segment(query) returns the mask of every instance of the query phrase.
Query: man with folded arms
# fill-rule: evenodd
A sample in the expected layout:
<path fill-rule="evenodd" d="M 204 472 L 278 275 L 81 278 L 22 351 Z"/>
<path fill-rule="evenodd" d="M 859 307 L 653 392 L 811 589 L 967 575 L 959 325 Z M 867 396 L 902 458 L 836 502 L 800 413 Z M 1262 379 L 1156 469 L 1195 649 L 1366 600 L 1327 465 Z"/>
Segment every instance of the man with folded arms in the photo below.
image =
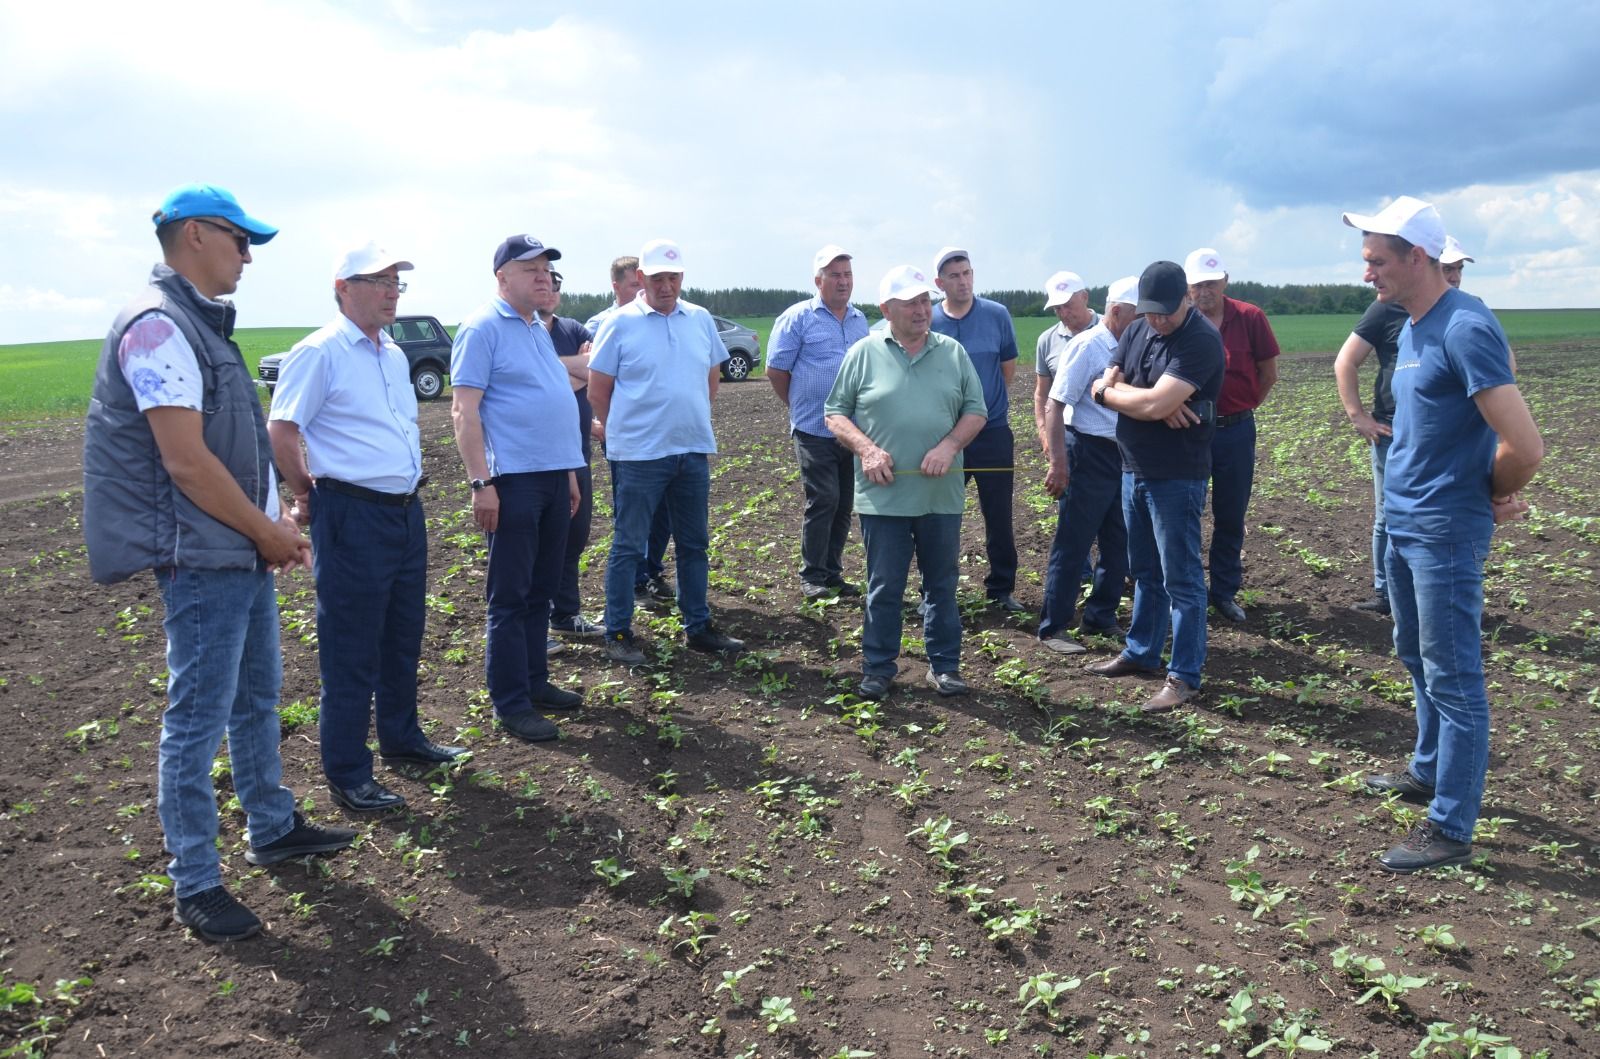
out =
<path fill-rule="evenodd" d="M 543 713 L 579 709 L 582 695 L 554 686 L 549 679 L 547 647 L 551 602 L 560 584 L 568 527 L 582 499 L 576 472 L 583 464 L 576 399 L 548 332 L 538 318 L 538 305 L 552 288 L 551 264 L 562 255 L 529 235 L 514 235 L 501 242 L 492 259 L 499 296 L 461 323 L 452 348 L 452 414 L 458 449 L 471 484 L 474 521 L 486 533 L 488 545 L 486 677 L 491 700 L 502 729 L 527 743 L 557 739 L 560 731 Z"/>
<path fill-rule="evenodd" d="M 1243 578 L 1242 554 L 1247 510 L 1253 484 L 1256 444 L 1255 412 L 1277 381 L 1280 349 L 1264 312 L 1254 305 L 1226 296 L 1228 273 L 1216 250 L 1200 247 L 1186 257 L 1185 271 L 1193 304 L 1222 335 L 1226 360 L 1222 390 L 1217 400 L 1217 426 L 1212 442 L 1211 480 L 1213 529 L 1208 555 L 1210 603 L 1224 619 L 1236 623 L 1245 621 L 1248 615 L 1236 600 Z"/>
<path fill-rule="evenodd" d="M 936 283 L 947 297 L 933 308 L 932 331 L 956 340 L 970 357 L 981 382 L 987 406 L 987 423 L 963 454 L 965 480 L 976 479 L 979 505 L 985 528 L 985 547 L 990 569 L 983 583 L 991 606 L 1008 614 L 1020 614 L 1027 610 L 1013 596 L 1018 561 L 1013 528 L 1014 436 L 1008 421 L 1010 383 L 1014 377 L 1018 353 L 1013 323 L 1006 308 L 998 302 L 976 296 L 974 272 L 967 250 L 945 246 L 935 260 Z"/>
<path fill-rule="evenodd" d="M 1100 316 L 1089 307 L 1089 289 L 1080 275 L 1070 271 L 1060 271 L 1051 275 L 1046 282 L 1047 301 L 1045 308 L 1054 312 L 1059 322 L 1042 333 L 1036 343 L 1034 409 L 1035 428 L 1042 453 L 1048 457 L 1051 445 L 1045 434 L 1045 420 L 1050 393 L 1060 366 L 1061 355 L 1070 341 L 1100 322 Z"/>
<path fill-rule="evenodd" d="M 801 591 L 808 599 L 831 594 L 858 596 L 861 590 L 843 579 L 842 554 L 849 534 L 854 492 L 854 455 L 828 431 L 822 410 L 847 350 L 869 333 L 865 316 L 850 303 L 853 287 L 852 256 L 836 245 L 827 245 L 814 255 L 813 268 L 818 295 L 789 307 L 774 323 L 766 375 L 775 393 L 788 409 L 805 498 L 801 538 Z"/>
<path fill-rule="evenodd" d="M 425 623 L 427 548 L 425 517 L 417 491 L 422 475 L 416 400 L 406 355 L 383 329 L 393 323 L 403 284 L 398 275 L 414 266 L 372 242 L 347 252 L 335 266 L 333 288 L 339 311 L 337 319 L 297 344 L 281 361 L 268 427 L 276 463 L 295 498 L 294 517 L 310 527 L 317 587 L 318 658 L 321 681 L 319 727 L 322 763 L 334 801 L 353 812 L 401 809 L 406 801 L 375 778 L 367 736 L 375 713 L 379 747 L 387 764 L 429 768 L 461 759 L 468 751 L 431 742 L 418 725 L 417 672 Z"/>
<path fill-rule="evenodd" d="M 846 356 L 825 405 L 827 428 L 858 457 L 854 497 L 866 550 L 868 583 L 862 641 L 864 675 L 858 689 L 862 698 L 883 699 L 895 678 L 901 641 L 903 594 L 913 555 L 923 578 L 925 646 L 930 665 L 926 678 L 941 696 L 961 695 L 969 689 L 959 676 L 961 623 L 956 600 L 961 516 L 965 504 L 960 453 L 987 423 L 988 408 L 976 370 L 958 342 L 930 331 L 933 286 L 921 271 L 907 264 L 890 270 L 879 284 L 879 303 L 890 330 L 860 339 Z"/>
<path fill-rule="evenodd" d="M 1124 469 L 1122 492 L 1130 571 L 1136 587 L 1125 647 L 1118 657 L 1085 668 L 1101 676 L 1158 675 L 1169 630 L 1173 647 L 1164 685 L 1142 705 L 1146 712 L 1169 711 L 1198 694 L 1206 653 L 1206 577 L 1200 547 L 1201 523 L 1210 471 L 1215 402 L 1223 381 L 1224 353 L 1220 333 L 1192 304 L 1184 270 L 1174 262 L 1160 260 L 1147 267 L 1138 280 L 1137 319 L 1121 335 L 1116 356 L 1091 391 L 1092 400 L 1118 413 L 1116 433 Z"/>
<path fill-rule="evenodd" d="M 628 666 L 647 661 L 632 632 L 637 569 L 644 562 L 652 518 L 662 505 L 668 510 L 677 557 L 677 598 L 689 648 L 730 655 L 743 652 L 744 642 L 724 634 L 713 625 L 707 599 L 708 576 L 710 456 L 717 451 L 710 413 L 727 353 L 710 312 L 680 299 L 684 270 L 683 252 L 670 240 L 653 240 L 640 253 L 641 295 L 601 323 L 590 365 L 590 401 L 604 428 L 614 484 L 614 529 L 606 574 L 605 637 L 608 658 Z"/>
<path fill-rule="evenodd" d="M 1119 337 L 1134 320 L 1139 281 L 1130 275 L 1109 285 L 1104 317 L 1068 342 L 1060 352 L 1040 434 L 1048 443 L 1049 468 L 1045 484 L 1048 494 L 1059 497 L 1058 526 L 1050 549 L 1038 638 L 1048 648 L 1060 654 L 1080 654 L 1086 649 L 1069 635 L 1091 545 L 1098 543 L 1098 560 L 1093 572 L 1093 587 L 1083 607 L 1082 632 L 1122 637 L 1115 618 L 1127 576 L 1127 536 L 1122 507 L 1122 464 L 1116 438 L 1117 416 L 1092 400 L 1089 389 L 1102 376 L 1116 352 Z"/>
<path fill-rule="evenodd" d="M 1402 773 L 1368 776 L 1367 787 L 1428 805 L 1427 815 L 1404 840 L 1380 856 L 1379 865 L 1397 874 L 1467 862 L 1485 783 L 1491 722 L 1482 662 L 1483 571 L 1494 526 L 1524 516 L 1529 506 L 1520 496 L 1543 458 L 1543 440 L 1514 381 L 1509 344 L 1495 317 L 1480 301 L 1449 285 L 1438 260 L 1447 246 L 1444 225 L 1433 206 L 1404 195 L 1375 215 L 1343 214 L 1344 223 L 1362 232 L 1362 259 L 1380 300 L 1404 305 L 1409 320 L 1402 326 L 1392 385 L 1396 413 L 1384 484 L 1388 540 L 1387 579 L 1397 653 L 1413 678 L 1418 735 L 1408 767 Z"/>
<path fill-rule="evenodd" d="M 176 901 L 175 919 L 207 941 L 240 941 L 261 931 L 261 921 L 224 887 L 218 848 L 219 825 L 211 765 L 226 734 L 234 789 L 248 820 L 247 862 L 261 866 L 342 849 L 354 839 L 354 830 L 312 826 L 297 812 L 293 793 L 282 785 L 278 699 L 282 679 L 275 572 L 309 564 L 309 544 L 280 509 L 265 418 L 249 371 L 232 336 L 236 309 L 225 297 L 235 291 L 253 246 L 267 243 L 278 230 L 247 214 L 232 194 L 212 185 L 190 184 L 171 191 L 152 218 L 165 262 L 155 265 L 147 289 L 120 312 L 104 342 L 85 424 L 83 525 L 92 579 L 101 585 L 123 581 L 145 570 L 153 571 L 165 611 L 168 704 L 161 723 L 157 804 Z"/>

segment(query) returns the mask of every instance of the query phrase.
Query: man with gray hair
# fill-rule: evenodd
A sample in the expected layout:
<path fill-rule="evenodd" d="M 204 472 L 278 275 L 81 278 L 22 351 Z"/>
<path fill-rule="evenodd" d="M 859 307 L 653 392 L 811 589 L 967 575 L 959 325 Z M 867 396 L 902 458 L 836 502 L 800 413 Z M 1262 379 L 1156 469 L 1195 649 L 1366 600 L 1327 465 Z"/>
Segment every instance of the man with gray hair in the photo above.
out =
<path fill-rule="evenodd" d="M 1403 195 L 1375 215 L 1343 214 L 1344 223 L 1362 232 L 1362 260 L 1379 299 L 1406 307 L 1392 383 L 1396 427 L 1387 460 L 1384 495 L 1388 538 L 1387 577 L 1396 651 L 1413 678 L 1418 736 L 1409 763 L 1400 773 L 1369 775 L 1368 788 L 1428 805 L 1427 815 L 1406 838 L 1379 857 L 1380 866 L 1397 874 L 1467 862 L 1472 856 L 1471 842 L 1486 779 L 1491 721 L 1482 661 L 1483 565 L 1496 524 L 1525 516 L 1529 506 L 1520 496 L 1543 458 L 1543 440 L 1515 383 L 1508 342 L 1497 320 L 1481 301 L 1450 286 L 1438 261 L 1447 244 L 1443 223 L 1432 205 Z"/>
<path fill-rule="evenodd" d="M 1088 286 L 1078 274 L 1070 271 L 1060 271 L 1050 276 L 1046 283 L 1047 300 L 1045 308 L 1054 312 L 1058 322 L 1040 335 L 1036 345 L 1034 408 L 1035 427 L 1042 453 L 1048 457 L 1051 443 L 1045 433 L 1045 418 L 1050 394 L 1057 372 L 1062 352 L 1071 340 L 1099 323 L 1101 317 L 1090 308 Z"/>
<path fill-rule="evenodd" d="M 830 594 L 858 596 L 861 589 L 843 579 L 842 554 L 848 537 L 853 504 L 853 453 L 835 438 L 824 421 L 823 407 L 847 351 L 869 333 L 865 315 L 851 304 L 853 277 L 851 254 L 831 243 L 814 254 L 813 267 L 817 296 L 792 305 L 775 322 L 769 349 L 767 376 L 774 391 L 787 408 L 805 497 L 801 539 L 801 591 L 808 599 Z"/>
<path fill-rule="evenodd" d="M 372 242 L 347 252 L 335 266 L 333 286 L 339 314 L 336 320 L 295 345 L 282 360 L 267 425 L 276 463 L 295 498 L 294 517 L 310 527 L 316 583 L 317 645 L 321 687 L 319 734 L 323 767 L 333 800 L 350 812 L 400 810 L 406 801 L 375 778 L 367 737 L 375 713 L 379 747 L 387 765 L 426 769 L 460 760 L 468 751 L 431 742 L 418 725 L 417 675 L 426 615 L 427 531 L 419 491 L 423 473 L 416 399 L 405 354 L 383 329 L 394 323 L 398 300 L 406 285 L 399 275 L 414 265 Z"/>
<path fill-rule="evenodd" d="M 1046 492 L 1059 499 L 1057 527 L 1049 555 L 1038 638 L 1048 648 L 1060 654 L 1080 654 L 1086 649 L 1067 633 L 1074 623 L 1076 606 L 1091 545 L 1099 544 L 1092 589 L 1084 605 L 1081 632 L 1121 637 L 1116 617 L 1128 571 L 1127 535 L 1122 508 L 1122 464 L 1116 437 L 1117 416 L 1092 400 L 1089 387 L 1103 374 L 1117 350 L 1118 339 L 1135 318 L 1139 279 L 1129 275 L 1109 285 L 1104 315 L 1095 324 L 1073 338 L 1061 349 L 1040 435 L 1048 442 L 1049 469 L 1045 481 Z"/>

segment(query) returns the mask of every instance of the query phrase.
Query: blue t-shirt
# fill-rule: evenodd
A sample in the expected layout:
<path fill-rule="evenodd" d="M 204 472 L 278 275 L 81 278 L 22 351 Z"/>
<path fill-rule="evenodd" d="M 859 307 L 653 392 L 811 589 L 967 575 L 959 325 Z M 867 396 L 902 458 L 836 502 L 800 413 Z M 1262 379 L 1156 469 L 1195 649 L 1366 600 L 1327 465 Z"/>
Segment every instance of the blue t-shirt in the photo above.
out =
<path fill-rule="evenodd" d="M 729 358 L 710 312 L 679 298 L 670 316 L 656 312 L 642 296 L 601 321 L 589 369 L 615 378 L 606 425 L 606 455 L 613 460 L 641 461 L 688 453 L 715 453 L 717 449 L 711 421 L 709 371 Z"/>
<path fill-rule="evenodd" d="M 1169 335 L 1161 336 L 1141 315 L 1122 334 L 1111 362 L 1121 367 L 1125 382 L 1139 388 L 1152 388 L 1163 375 L 1170 374 L 1196 388 L 1188 403 L 1200 400 L 1215 402 L 1220 392 L 1225 370 L 1225 351 L 1219 330 L 1200 312 L 1192 307 L 1185 322 Z M 1145 479 L 1209 479 L 1211 472 L 1211 447 L 1215 426 L 1202 422 L 1183 429 L 1169 428 L 1163 420 L 1147 421 L 1118 414 L 1116 432 L 1125 470 Z"/>
<path fill-rule="evenodd" d="M 1494 314 L 1477 298 L 1452 287 L 1421 319 L 1402 327 L 1392 386 L 1396 410 L 1385 478 L 1385 516 L 1389 535 L 1439 542 L 1486 541 L 1492 535 L 1491 476 L 1498 438 L 1483 418 L 1473 398 L 1480 391 L 1513 383 L 1509 344 Z"/>
<path fill-rule="evenodd" d="M 822 437 L 833 437 L 825 425 L 823 408 L 847 351 L 870 332 L 864 315 L 852 305 L 848 307 L 843 322 L 817 296 L 790 306 L 776 321 L 769 344 L 768 368 L 789 372 L 791 376 L 788 394 L 791 429 Z"/>
<path fill-rule="evenodd" d="M 474 388 L 483 391 L 479 407 L 489 475 L 575 469 L 584 465 L 577 425 L 577 407 L 566 372 L 542 323 L 527 324 L 504 299 L 497 298 L 462 322 L 452 345 L 450 377 L 453 386 Z"/>
<path fill-rule="evenodd" d="M 934 307 L 931 330 L 957 340 L 966 351 L 978 373 L 988 411 L 988 426 L 1005 423 L 1009 409 L 1009 397 L 1001 366 L 1003 362 L 1016 360 L 1018 352 L 1013 324 L 1008 312 L 1000 303 L 977 296 L 970 310 L 960 319 L 948 317 L 942 303 Z"/>

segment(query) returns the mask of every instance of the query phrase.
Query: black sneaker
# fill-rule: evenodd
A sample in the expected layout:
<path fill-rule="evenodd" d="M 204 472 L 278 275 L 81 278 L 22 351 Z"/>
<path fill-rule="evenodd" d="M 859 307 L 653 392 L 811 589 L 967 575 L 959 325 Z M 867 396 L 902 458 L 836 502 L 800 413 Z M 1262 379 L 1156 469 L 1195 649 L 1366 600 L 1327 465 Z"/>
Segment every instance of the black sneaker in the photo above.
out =
<path fill-rule="evenodd" d="M 1472 856 L 1472 844 L 1451 839 L 1443 835 L 1432 820 L 1424 820 L 1399 844 L 1390 849 L 1380 857 L 1379 862 L 1384 869 L 1396 874 L 1409 874 L 1419 870 L 1455 865 L 1469 861 Z"/>
<path fill-rule="evenodd" d="M 580 709 L 583 703 L 582 695 L 547 682 L 534 691 L 531 697 L 535 709 L 541 712 L 574 711 Z"/>
<path fill-rule="evenodd" d="M 1009 592 L 989 596 L 988 603 L 991 608 L 1007 614 L 1022 614 L 1029 613 L 1029 609 L 1015 599 Z"/>
<path fill-rule="evenodd" d="M 648 602 L 660 605 L 673 605 L 676 601 L 676 585 L 664 575 L 660 575 L 649 580 L 636 587 L 636 596 L 641 598 Z"/>
<path fill-rule="evenodd" d="M 559 728 L 536 710 L 507 717 L 498 718 L 497 723 L 507 733 L 525 742 L 534 743 L 553 741 L 559 738 Z"/>
<path fill-rule="evenodd" d="M 686 639 L 689 647 L 702 652 L 726 654 L 739 654 L 745 650 L 745 642 L 724 634 L 713 625 L 709 623 L 699 630 L 687 634 Z"/>
<path fill-rule="evenodd" d="M 251 845 L 244 855 L 248 863 L 259 866 L 271 865 L 287 860 L 336 852 L 350 845 L 358 832 L 352 829 L 333 827 L 320 827 L 309 823 L 299 811 L 294 812 L 294 827 L 285 835 L 262 846 Z"/>
<path fill-rule="evenodd" d="M 1209 602 L 1211 606 L 1217 613 L 1228 621 L 1237 624 L 1245 622 L 1248 618 L 1246 611 L 1233 599 L 1225 599 L 1218 597 L 1211 597 Z"/>
<path fill-rule="evenodd" d="M 568 617 L 552 618 L 549 627 L 556 635 L 585 638 L 599 638 L 605 633 L 603 625 L 590 621 L 581 614 Z"/>
<path fill-rule="evenodd" d="M 830 583 L 829 587 L 837 591 L 838 595 L 843 598 L 859 598 L 864 594 L 861 585 L 842 580 Z"/>
<path fill-rule="evenodd" d="M 225 887 L 219 885 L 190 896 L 176 899 L 174 917 L 178 923 L 192 930 L 201 938 L 210 942 L 231 942 L 244 940 L 259 933 L 263 927 L 260 919 L 227 891 Z"/>
<path fill-rule="evenodd" d="M 1359 611 L 1384 615 L 1391 615 L 1392 609 L 1388 596 L 1376 595 L 1354 604 L 1353 609 Z"/>
<path fill-rule="evenodd" d="M 859 697 L 870 700 L 879 701 L 887 697 L 892 685 L 892 677 L 879 674 L 868 674 L 863 677 L 858 686 L 857 693 Z"/>
<path fill-rule="evenodd" d="M 1370 790 L 1380 794 L 1398 793 L 1403 800 L 1409 801 L 1425 805 L 1431 802 L 1435 793 L 1435 788 L 1420 781 L 1408 768 L 1397 774 L 1373 774 L 1366 777 L 1365 786 Z"/>
<path fill-rule="evenodd" d="M 936 689 L 937 693 L 943 697 L 959 696 L 967 694 L 969 690 L 968 685 L 954 672 L 936 672 L 930 669 L 926 676 L 927 682 Z"/>
<path fill-rule="evenodd" d="M 631 632 L 624 631 L 607 634 L 605 652 L 607 658 L 611 661 L 625 665 L 632 666 L 646 664 L 647 658 L 636 642 Z"/>

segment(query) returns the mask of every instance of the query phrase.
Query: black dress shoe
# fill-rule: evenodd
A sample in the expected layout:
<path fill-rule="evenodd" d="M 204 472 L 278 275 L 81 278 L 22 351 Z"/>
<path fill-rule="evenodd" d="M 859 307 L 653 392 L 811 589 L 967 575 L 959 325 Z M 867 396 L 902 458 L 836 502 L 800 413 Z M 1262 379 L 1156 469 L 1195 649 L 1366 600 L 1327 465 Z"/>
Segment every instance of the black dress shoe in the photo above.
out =
<path fill-rule="evenodd" d="M 1016 614 L 1029 613 L 1028 609 L 1014 598 L 1010 593 L 1003 593 L 989 597 L 989 605 L 993 608 L 1007 614 Z"/>
<path fill-rule="evenodd" d="M 1089 664 L 1084 667 L 1087 672 L 1109 678 L 1119 678 L 1124 676 L 1153 677 L 1160 676 L 1162 672 L 1161 668 L 1146 666 L 1135 662 L 1120 654 L 1111 659 Z"/>
<path fill-rule="evenodd" d="M 1245 622 L 1248 617 L 1247 613 L 1238 603 L 1231 599 L 1224 599 L 1217 597 L 1211 597 L 1210 604 L 1224 619 L 1236 624 Z"/>
<path fill-rule="evenodd" d="M 843 598 L 859 598 L 864 594 L 861 586 L 841 579 L 841 580 L 829 583 L 829 587 L 833 589 Z"/>
<path fill-rule="evenodd" d="M 1422 782 L 1408 768 L 1397 774 L 1371 774 L 1366 777 L 1364 783 L 1368 790 L 1381 794 L 1397 793 L 1404 800 L 1425 805 L 1431 803 L 1435 793 L 1435 788 Z"/>
<path fill-rule="evenodd" d="M 1126 637 L 1126 632 L 1121 626 L 1114 624 L 1100 626 L 1080 625 L 1079 630 L 1080 635 L 1095 635 L 1108 637 L 1116 639 L 1120 639 Z"/>
<path fill-rule="evenodd" d="M 403 797 L 389 790 L 375 779 L 371 779 L 355 787 L 343 788 L 330 783 L 329 790 L 333 801 L 345 809 L 355 812 L 373 812 L 399 810 L 405 807 L 406 802 Z"/>
<path fill-rule="evenodd" d="M 880 701 L 887 697 L 892 685 L 892 677 L 879 674 L 868 674 L 863 677 L 858 686 L 858 696 L 867 700 Z"/>
<path fill-rule="evenodd" d="M 405 765 L 431 768 L 438 765 L 452 764 L 463 761 L 471 757 L 471 751 L 466 748 L 453 746 L 444 746 L 425 740 L 420 745 L 400 751 L 381 753 L 387 766 Z"/>
<path fill-rule="evenodd" d="M 1388 616 L 1392 613 L 1391 603 L 1387 596 L 1377 594 L 1354 604 L 1353 609 L 1364 612 Z"/>
<path fill-rule="evenodd" d="M 728 636 L 720 631 L 713 625 L 709 623 L 699 630 L 687 634 L 686 639 L 689 647 L 702 652 L 726 654 L 740 654 L 746 649 L 744 641 Z"/>
<path fill-rule="evenodd" d="M 580 709 L 583 703 L 582 695 L 556 686 L 547 682 L 532 693 L 531 700 L 536 710 L 542 712 L 574 711 Z"/>
<path fill-rule="evenodd" d="M 555 740 L 559 738 L 559 728 L 536 710 L 507 717 L 498 718 L 498 724 L 507 734 L 526 742 L 535 743 Z"/>

